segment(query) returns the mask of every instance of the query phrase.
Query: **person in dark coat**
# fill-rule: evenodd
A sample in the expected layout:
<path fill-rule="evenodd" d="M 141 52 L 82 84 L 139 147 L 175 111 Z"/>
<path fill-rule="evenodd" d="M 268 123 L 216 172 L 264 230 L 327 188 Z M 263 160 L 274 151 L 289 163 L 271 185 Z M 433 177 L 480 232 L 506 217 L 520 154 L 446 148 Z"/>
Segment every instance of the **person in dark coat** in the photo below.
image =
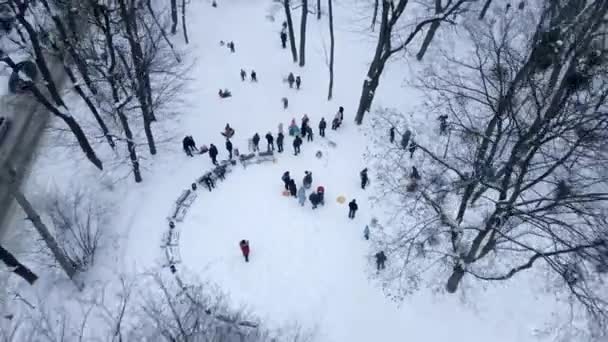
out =
<path fill-rule="evenodd" d="M 241 240 L 239 244 L 241 251 L 244 257 L 246 262 L 249 262 L 249 258 L 250 250 L 249 241 L 247 240 Z"/>
<path fill-rule="evenodd" d="M 210 144 L 209 151 L 209 155 L 214 165 L 218 165 L 217 160 L 218 151 L 215 145 L 214 144 Z"/>
<path fill-rule="evenodd" d="M 306 137 L 306 136 L 308 132 L 308 125 L 309 119 L 305 113 L 302 119 L 300 133 L 301 131 L 302 138 Z"/>
<path fill-rule="evenodd" d="M 390 143 L 393 143 L 395 138 L 395 128 L 396 127 L 392 126 L 389 131 L 389 139 Z"/>
<path fill-rule="evenodd" d="M 294 155 L 298 155 L 300 153 L 300 149 L 302 142 L 302 138 L 301 140 L 300 136 L 296 136 L 293 142 L 294 151 Z"/>
<path fill-rule="evenodd" d="M 290 195 L 294 197 L 297 197 L 297 187 L 295 181 L 292 179 L 290 179 L 289 183 L 289 187 Z"/>
<path fill-rule="evenodd" d="M 339 116 L 339 124 L 341 125 L 344 119 L 344 107 L 340 106 L 339 109 L 338 114 L 339 114 L 338 118 Z"/>
<path fill-rule="evenodd" d="M 267 141 L 267 150 L 270 151 L 274 151 L 274 139 L 271 133 L 269 131 L 265 136 L 265 137 Z"/>
<path fill-rule="evenodd" d="M 336 117 L 332 120 L 332 125 L 331 129 L 336 131 L 339 126 L 339 119 L 340 118 Z"/>
<path fill-rule="evenodd" d="M 363 233 L 365 240 L 369 240 L 370 234 L 369 226 L 367 224 L 364 229 Z"/>
<path fill-rule="evenodd" d="M 368 183 L 369 179 L 368 178 L 368 173 L 367 175 L 368 170 L 369 169 L 365 168 L 360 172 L 361 184 L 361 188 L 364 189 Z"/>
<path fill-rule="evenodd" d="M 203 179 L 205 184 L 210 192 L 211 192 L 214 187 L 215 189 L 215 185 L 213 181 L 213 180 L 210 175 L 208 175 Z"/>
<path fill-rule="evenodd" d="M 255 133 L 252 139 L 253 145 L 253 152 L 259 152 L 259 147 L 260 135 L 259 137 L 258 133 Z"/>
<path fill-rule="evenodd" d="M 439 125 L 440 131 L 440 135 L 444 135 L 447 134 L 448 125 L 447 118 L 448 120 L 448 115 L 442 115 L 438 117 L 438 119 L 440 122 L 440 127 Z"/>
<path fill-rule="evenodd" d="M 312 173 L 309 171 L 305 171 L 305 175 L 303 179 L 303 187 L 307 189 L 309 189 L 312 185 L 312 181 L 313 181 L 312 177 Z"/>
<path fill-rule="evenodd" d="M 185 136 L 182 142 L 184 151 L 188 156 L 193 157 L 192 151 L 196 151 L 196 146 L 193 138 L 191 137 L 193 136 Z"/>
<path fill-rule="evenodd" d="M 229 153 L 229 158 L 231 161 L 232 157 L 232 154 L 233 146 L 230 140 L 228 139 L 227 138 L 225 145 L 226 148 Z"/>
<path fill-rule="evenodd" d="M 293 88 L 293 85 L 295 81 L 295 77 L 294 77 L 293 73 L 290 72 L 287 79 L 288 83 L 290 88 Z"/>
<path fill-rule="evenodd" d="M 281 41 L 282 45 L 282 48 L 285 49 L 286 47 L 287 37 L 287 33 L 285 31 L 281 31 L 280 36 Z"/>
<path fill-rule="evenodd" d="M 421 178 L 421 177 L 416 167 L 414 166 L 412 166 L 412 171 L 410 175 L 410 178 L 414 180 L 420 180 Z"/>
<path fill-rule="evenodd" d="M 235 46 L 233 41 L 232 41 L 228 43 L 228 48 L 230 49 L 231 53 L 234 53 L 235 51 Z"/>
<path fill-rule="evenodd" d="M 354 199 L 350 202 L 349 203 L 349 211 L 348 216 L 350 219 L 354 219 L 356 211 L 358 210 L 358 206 L 355 199 Z"/>
<path fill-rule="evenodd" d="M 225 178 L 226 168 L 225 164 L 224 166 L 217 166 L 213 171 L 217 177 L 219 179 L 224 180 Z"/>
<path fill-rule="evenodd" d="M 295 80 L 296 86 L 296 87 L 299 91 L 301 83 L 301 79 L 300 76 L 296 76 Z"/>
<path fill-rule="evenodd" d="M 312 142 L 313 140 L 313 131 L 312 127 L 308 126 L 306 127 L 307 131 L 307 141 Z"/>
<path fill-rule="evenodd" d="M 318 186 L 316 191 L 320 205 L 324 205 L 324 191 L 325 191 L 323 186 Z"/>
<path fill-rule="evenodd" d="M 378 271 L 385 269 L 385 261 L 388 259 L 383 251 L 381 251 L 375 254 L 375 255 L 377 270 Z"/>
<path fill-rule="evenodd" d="M 241 69 L 240 72 L 240 74 L 242 81 L 245 81 L 246 77 L 246 73 L 244 69 Z"/>
<path fill-rule="evenodd" d="M 279 132 L 277 136 L 276 142 L 277 144 L 277 149 L 279 153 L 281 153 L 283 152 L 283 148 L 284 134 L 281 132 Z"/>
<path fill-rule="evenodd" d="M 285 190 L 289 190 L 289 186 L 291 179 L 289 171 L 285 171 L 281 178 L 284 183 L 285 189 Z"/>
<path fill-rule="evenodd" d="M 320 203 L 319 194 L 315 192 L 313 192 L 309 195 L 309 199 L 311 203 L 312 207 L 312 209 L 316 209 L 319 203 Z"/>
<path fill-rule="evenodd" d="M 323 117 L 319 123 L 319 134 L 321 137 L 325 137 L 326 122 L 324 118 Z"/>
<path fill-rule="evenodd" d="M 413 155 L 418 146 L 417 145 L 414 141 L 411 141 L 410 146 L 409 144 L 409 149 L 408 149 L 410 153 L 410 159 L 413 158 Z"/>
<path fill-rule="evenodd" d="M 252 82 L 256 82 L 258 81 L 257 78 L 257 74 L 254 69 L 253 71 L 252 69 L 251 74 L 251 80 Z"/>
<path fill-rule="evenodd" d="M 284 97 L 280 100 L 282 100 L 283 108 L 286 109 L 288 108 L 288 104 L 289 102 L 287 98 L 285 97 Z"/>

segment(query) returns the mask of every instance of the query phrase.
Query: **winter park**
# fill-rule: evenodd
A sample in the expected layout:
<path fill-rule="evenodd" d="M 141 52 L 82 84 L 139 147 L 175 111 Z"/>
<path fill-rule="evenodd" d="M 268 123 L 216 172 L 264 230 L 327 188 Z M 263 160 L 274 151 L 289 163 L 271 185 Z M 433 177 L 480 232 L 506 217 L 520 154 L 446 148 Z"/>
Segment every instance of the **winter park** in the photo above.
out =
<path fill-rule="evenodd" d="M 33 341 L 244 341 L 339 342 L 343 341 L 608 342 L 608 43 L 608 0 L 0 0 L 0 307 L 0 342 Z"/>

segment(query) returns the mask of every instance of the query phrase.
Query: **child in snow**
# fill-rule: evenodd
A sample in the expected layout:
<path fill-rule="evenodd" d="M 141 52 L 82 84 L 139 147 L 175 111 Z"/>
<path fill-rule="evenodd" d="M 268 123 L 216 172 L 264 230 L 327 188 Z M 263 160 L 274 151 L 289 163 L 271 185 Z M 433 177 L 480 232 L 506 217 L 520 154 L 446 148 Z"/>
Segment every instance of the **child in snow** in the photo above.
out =
<path fill-rule="evenodd" d="M 248 240 L 241 240 L 239 244 L 241 251 L 244 257 L 246 262 L 249 262 L 249 255 L 250 251 L 249 242 Z"/>
<path fill-rule="evenodd" d="M 378 271 L 385 269 L 385 261 L 388 259 L 383 251 L 381 251 L 375 254 L 377 270 Z"/>
<path fill-rule="evenodd" d="M 304 187 L 300 187 L 300 189 L 298 189 L 297 194 L 298 201 L 301 206 L 304 206 L 306 199 L 306 188 Z"/>

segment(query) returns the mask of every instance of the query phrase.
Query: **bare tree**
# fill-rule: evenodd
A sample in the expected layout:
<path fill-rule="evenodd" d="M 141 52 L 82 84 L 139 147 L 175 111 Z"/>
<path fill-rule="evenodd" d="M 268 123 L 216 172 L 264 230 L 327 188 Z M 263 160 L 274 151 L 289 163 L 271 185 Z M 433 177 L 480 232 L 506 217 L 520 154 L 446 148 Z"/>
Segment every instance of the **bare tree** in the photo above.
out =
<path fill-rule="evenodd" d="M 329 25 L 330 37 L 330 53 L 329 70 L 330 76 L 328 94 L 328 100 L 331 100 L 333 95 L 334 71 L 334 47 L 335 43 L 334 39 L 333 22 L 333 11 L 332 0 L 328 0 Z"/>
<path fill-rule="evenodd" d="M 31 285 L 35 283 L 38 278 L 38 276 L 26 266 L 21 263 L 12 253 L 0 245 L 0 259 L 11 271 L 19 276 L 25 280 Z"/>
<path fill-rule="evenodd" d="M 364 81 L 355 120 L 358 125 L 362 123 L 365 112 L 369 111 L 377 88 L 379 84 L 380 77 L 389 59 L 395 54 L 405 49 L 420 32 L 428 25 L 438 22 L 445 21 L 463 11 L 466 4 L 476 0 L 464 0 L 450 1 L 444 9 L 444 12 L 437 16 L 422 20 L 416 24 L 404 38 L 399 40 L 395 47 L 392 40 L 396 40 L 394 29 L 402 26 L 400 19 L 409 4 L 409 0 L 400 0 L 395 2 L 387 1 L 382 1 L 380 30 L 373 58 Z"/>
<path fill-rule="evenodd" d="M 402 150 L 391 147 L 383 156 L 386 160 L 383 179 L 387 192 L 400 195 L 407 208 L 414 208 L 414 220 L 386 239 L 394 257 L 406 266 L 391 275 L 397 278 L 416 277 L 422 270 L 439 265 L 441 274 L 447 273 L 446 290 L 451 293 L 456 291 L 465 276 L 484 281 L 504 281 L 540 265 L 553 272 L 569 295 L 577 300 L 601 326 L 605 327 L 608 310 L 608 298 L 598 285 L 608 270 L 608 179 L 603 167 L 608 160 L 605 141 L 608 137 L 608 85 L 605 81 L 608 66 L 603 38 L 606 29 L 603 21 L 608 11 L 608 2 L 599 0 L 575 5 L 569 1 L 544 3 L 534 16 L 506 15 L 491 21 L 473 22 L 466 26 L 473 47 L 471 55 L 459 58 L 448 52 L 443 55 L 444 64 L 429 69 L 421 78 L 420 86 L 429 96 L 428 110 L 450 119 L 447 127 L 453 140 L 447 154 L 442 157 L 443 147 L 415 141 L 424 158 L 417 167 L 422 170 L 422 178 L 412 182 Z"/>
<path fill-rule="evenodd" d="M 182 10 L 182 25 L 185 43 L 187 44 L 189 43 L 188 38 L 187 28 L 186 21 L 186 0 L 182 0 L 181 8 Z"/>
<path fill-rule="evenodd" d="M 423 41 L 420 49 L 416 55 L 417 60 L 421 61 L 426 52 L 436 33 L 439 28 L 441 21 L 436 21 L 431 24 Z M 443 7 L 442 2 L 446 1 L 446 5 L 450 4 L 451 0 L 445 1 L 447 0 L 435 0 L 435 4 L 434 9 L 436 16 L 441 14 L 444 10 L 445 5 Z"/>
<path fill-rule="evenodd" d="M 283 0 L 283 5 L 285 12 L 286 20 L 288 28 L 289 38 L 291 51 L 294 63 L 296 63 L 298 60 L 297 50 L 296 47 L 294 31 L 293 27 L 293 23 L 291 15 L 290 0 Z"/>
<path fill-rule="evenodd" d="M 371 29 L 372 33 L 374 31 L 377 19 L 378 10 L 379 4 L 379 0 L 374 0 L 374 8 L 372 18 Z"/>
<path fill-rule="evenodd" d="M 171 15 L 172 23 L 171 32 L 174 36 L 175 35 L 177 31 L 178 19 L 178 15 L 177 0 L 171 0 Z"/>
<path fill-rule="evenodd" d="M 300 37 L 300 49 L 299 66 L 302 67 L 305 65 L 305 50 L 306 32 L 306 28 L 308 9 L 308 0 L 302 0 L 302 12 L 301 16 Z"/>
<path fill-rule="evenodd" d="M 317 13 L 317 20 L 320 20 L 321 18 L 321 0 L 317 0 L 317 7 L 316 5 Z"/>
<path fill-rule="evenodd" d="M 485 0 L 485 2 L 479 15 L 479 20 L 483 20 L 484 19 L 487 12 L 493 0 Z"/>
<path fill-rule="evenodd" d="M 20 190 L 15 182 L 16 175 L 14 171 L 5 167 L 3 167 L 1 171 L 0 180 L 6 187 L 26 214 L 28 218 L 40 235 L 52 254 L 68 277 L 73 280 L 76 273 L 76 269 L 67 256 L 59 246 L 56 240 L 48 228 L 41 219 L 40 216 L 33 207 Z M 80 284 L 75 283 L 79 289 L 81 288 Z"/>

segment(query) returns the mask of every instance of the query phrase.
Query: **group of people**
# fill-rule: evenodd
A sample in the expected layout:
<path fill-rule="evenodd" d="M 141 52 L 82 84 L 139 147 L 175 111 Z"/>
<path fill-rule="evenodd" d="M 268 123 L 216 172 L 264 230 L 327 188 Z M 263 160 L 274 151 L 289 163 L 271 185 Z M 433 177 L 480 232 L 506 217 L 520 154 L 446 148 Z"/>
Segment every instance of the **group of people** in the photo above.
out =
<path fill-rule="evenodd" d="M 255 70 L 251 70 L 250 77 L 250 78 L 252 82 L 257 82 L 257 72 L 256 74 Z M 240 72 L 241 80 L 244 81 L 246 80 L 247 74 L 245 70 L 241 68 Z"/>
<path fill-rule="evenodd" d="M 306 201 L 306 190 L 311 189 L 313 180 L 312 177 L 312 172 L 306 170 L 302 182 L 302 186 L 298 189 L 295 180 L 291 176 L 289 171 L 286 171 L 281 178 L 284 183 L 285 191 L 292 197 L 296 198 L 301 206 L 304 206 Z M 319 204 L 324 205 L 324 196 L 325 190 L 323 186 L 318 186 L 315 191 L 312 191 L 308 198 L 312 205 L 312 209 L 316 209 Z"/>
<path fill-rule="evenodd" d="M 294 83 L 296 85 L 296 89 L 299 90 L 301 85 L 301 78 L 298 74 L 298 76 L 293 76 L 295 75 L 291 72 L 290 72 L 287 78 L 287 82 L 288 82 L 290 88 L 293 88 Z"/>

